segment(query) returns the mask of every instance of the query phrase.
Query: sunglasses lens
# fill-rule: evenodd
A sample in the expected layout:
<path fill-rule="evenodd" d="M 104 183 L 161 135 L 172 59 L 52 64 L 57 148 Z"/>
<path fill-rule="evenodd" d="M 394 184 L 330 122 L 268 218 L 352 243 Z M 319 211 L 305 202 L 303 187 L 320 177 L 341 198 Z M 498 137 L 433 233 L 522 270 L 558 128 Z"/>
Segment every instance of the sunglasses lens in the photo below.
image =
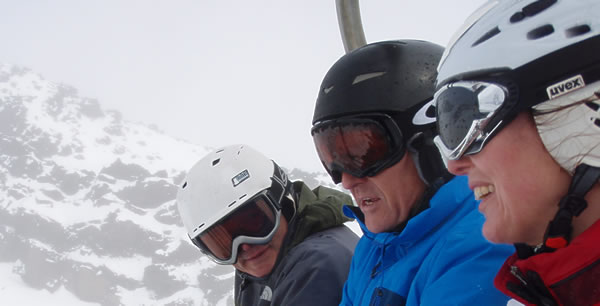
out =
<path fill-rule="evenodd" d="M 358 120 L 354 122 L 332 124 L 317 128 L 313 130 L 313 138 L 319 156 L 322 162 L 330 173 L 333 171 L 340 171 L 347 172 L 358 177 L 362 177 L 374 166 L 391 155 L 391 142 L 383 127 L 375 121 Z"/>
<path fill-rule="evenodd" d="M 226 260 L 232 257 L 233 252 L 232 248 L 234 239 L 241 236 L 262 238 L 260 237 L 267 237 L 274 230 L 276 221 L 274 208 L 268 202 L 264 195 L 244 204 L 233 213 L 226 217 L 192 240 L 198 247 L 210 253 L 219 260 Z"/>
<path fill-rule="evenodd" d="M 498 85 L 490 83 L 478 82 L 457 82 L 441 89 L 436 93 L 435 98 L 436 112 L 439 135 L 441 140 L 448 150 L 453 151 L 458 149 L 463 150 L 459 146 L 472 143 L 472 141 L 467 141 L 466 137 L 477 137 L 482 133 L 475 133 L 470 135 L 471 130 L 476 122 L 489 118 L 497 111 L 504 102 L 506 98 L 506 91 Z"/>

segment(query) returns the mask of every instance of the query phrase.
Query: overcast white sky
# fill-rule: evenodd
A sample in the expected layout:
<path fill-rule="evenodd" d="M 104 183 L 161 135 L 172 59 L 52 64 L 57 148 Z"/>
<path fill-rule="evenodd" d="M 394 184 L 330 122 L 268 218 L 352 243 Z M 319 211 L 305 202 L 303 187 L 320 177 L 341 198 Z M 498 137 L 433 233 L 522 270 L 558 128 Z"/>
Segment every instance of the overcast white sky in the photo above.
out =
<path fill-rule="evenodd" d="M 211 0 L 180 0 L 148 1 L 111 0 L 95 1 L 73 0 L 38 1 L 28 0 L 0 0 L 0 62 L 25 66 L 43 75 L 46 79 L 71 85 L 79 90 L 80 95 L 98 99 L 105 109 L 115 109 L 121 112 L 126 120 L 154 124 L 168 134 L 194 143 L 213 147 L 235 143 L 248 143 L 290 169 L 296 167 L 310 171 L 322 171 L 310 137 L 310 131 L 313 109 L 319 86 L 327 70 L 344 52 L 338 26 L 334 0 Z M 425 39 L 444 45 L 469 14 L 482 4 L 485 0 L 362 0 L 360 5 L 367 42 L 404 38 Z"/>

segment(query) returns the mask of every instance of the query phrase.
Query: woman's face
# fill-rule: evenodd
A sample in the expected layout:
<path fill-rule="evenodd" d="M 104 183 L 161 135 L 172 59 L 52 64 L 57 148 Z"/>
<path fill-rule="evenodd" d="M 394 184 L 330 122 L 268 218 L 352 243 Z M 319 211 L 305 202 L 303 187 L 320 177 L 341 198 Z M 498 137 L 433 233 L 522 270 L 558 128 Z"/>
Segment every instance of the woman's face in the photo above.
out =
<path fill-rule="evenodd" d="M 570 175 L 554 161 L 542 143 L 530 114 L 525 112 L 520 114 L 486 144 L 482 151 L 476 154 L 464 156 L 457 160 L 448 162 L 449 171 L 457 175 L 467 175 L 469 179 L 469 187 L 474 191 L 476 199 L 482 199 L 478 209 L 484 214 L 486 220 L 483 226 L 483 235 L 489 240 L 496 243 L 526 243 L 530 245 L 541 244 L 547 225 L 556 213 L 560 199 L 566 194 L 571 179 Z"/>

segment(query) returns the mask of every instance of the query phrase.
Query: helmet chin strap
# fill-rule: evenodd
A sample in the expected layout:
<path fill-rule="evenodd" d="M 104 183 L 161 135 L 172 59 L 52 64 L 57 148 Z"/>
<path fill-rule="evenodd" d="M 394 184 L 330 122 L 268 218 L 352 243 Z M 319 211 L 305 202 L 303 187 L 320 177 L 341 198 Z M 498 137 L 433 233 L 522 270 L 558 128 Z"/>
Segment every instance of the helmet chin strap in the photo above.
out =
<path fill-rule="evenodd" d="M 575 170 L 568 193 L 563 197 L 559 203 L 559 209 L 554 218 L 549 224 L 545 232 L 543 245 L 535 250 L 535 253 L 550 252 L 560 248 L 566 247 L 569 243 L 571 239 L 572 229 L 572 218 L 580 215 L 583 210 L 587 207 L 587 202 L 584 198 L 588 191 L 597 183 L 600 176 L 600 167 L 594 167 L 584 164 L 580 164 Z"/>

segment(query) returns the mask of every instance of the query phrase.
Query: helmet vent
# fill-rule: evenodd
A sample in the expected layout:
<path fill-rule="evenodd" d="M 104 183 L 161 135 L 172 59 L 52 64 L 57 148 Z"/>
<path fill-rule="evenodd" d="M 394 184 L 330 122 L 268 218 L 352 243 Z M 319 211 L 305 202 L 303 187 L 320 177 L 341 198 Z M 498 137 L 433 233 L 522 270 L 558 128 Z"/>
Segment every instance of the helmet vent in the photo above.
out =
<path fill-rule="evenodd" d="M 233 206 L 237 201 L 234 201 L 232 202 L 227 206 L 229 207 Z"/>
<path fill-rule="evenodd" d="M 517 12 L 510 17 L 510 21 L 511 23 L 515 23 L 523 20 L 526 16 L 521 12 Z"/>
<path fill-rule="evenodd" d="M 386 72 L 384 71 L 382 72 L 375 72 L 363 74 L 356 76 L 354 80 L 353 81 L 352 85 L 368 80 L 374 78 L 384 75 Z"/>
<path fill-rule="evenodd" d="M 240 200 L 247 196 L 247 194 L 245 194 L 241 196 L 240 195 L 239 200 Z"/>
<path fill-rule="evenodd" d="M 496 35 L 500 33 L 500 31 L 498 27 L 496 27 L 486 33 L 480 38 L 472 44 L 472 47 L 474 47 L 482 43 L 483 42 L 488 40 Z"/>
<path fill-rule="evenodd" d="M 205 224 L 206 223 L 203 223 L 199 225 L 199 226 L 192 231 L 196 232 L 199 231 Z"/>
<path fill-rule="evenodd" d="M 600 105 L 592 102 L 587 102 L 586 105 L 587 106 L 594 111 L 598 111 L 600 109 Z"/>
<path fill-rule="evenodd" d="M 566 36 L 569 38 L 577 36 L 582 35 L 591 31 L 591 29 L 589 25 L 578 25 L 580 26 L 575 26 L 570 28 L 566 30 Z"/>
<path fill-rule="evenodd" d="M 217 165 L 220 161 L 220 158 L 216 159 L 212 161 L 212 166 L 213 166 Z"/>
<path fill-rule="evenodd" d="M 542 38 L 554 33 L 554 28 L 552 25 L 548 24 L 544 25 L 532 30 L 527 33 L 527 38 L 531 40 L 534 40 Z"/>
<path fill-rule="evenodd" d="M 524 7 L 521 11 L 516 13 L 511 16 L 510 21 L 511 23 L 515 23 L 523 20 L 527 17 L 532 17 L 545 10 L 557 2 L 557 0 L 538 0 Z"/>
<path fill-rule="evenodd" d="M 600 104 L 599 104 L 594 101 L 595 102 L 588 102 L 584 104 L 595 112 L 598 112 L 600 108 Z M 596 126 L 600 127 L 600 118 L 596 118 L 592 117 L 593 118 L 590 118 Z M 595 95 L 598 96 L 598 94 Z"/>
<path fill-rule="evenodd" d="M 182 189 L 185 189 L 187 186 L 187 180 L 186 182 L 184 182 L 183 186 L 182 184 Z"/>

